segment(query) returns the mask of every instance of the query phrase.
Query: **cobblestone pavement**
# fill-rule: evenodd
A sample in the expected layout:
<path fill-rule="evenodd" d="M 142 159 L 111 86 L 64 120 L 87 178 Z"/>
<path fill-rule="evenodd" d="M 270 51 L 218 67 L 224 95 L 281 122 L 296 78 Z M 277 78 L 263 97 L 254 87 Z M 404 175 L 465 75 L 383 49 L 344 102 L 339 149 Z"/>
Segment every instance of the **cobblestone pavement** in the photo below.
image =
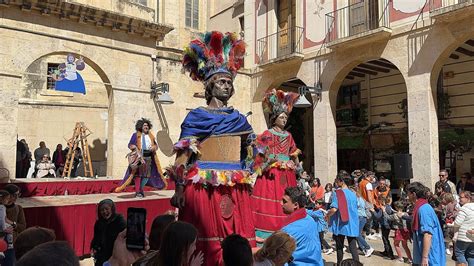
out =
<path fill-rule="evenodd" d="M 395 260 L 391 260 L 385 259 L 380 255 L 380 252 L 383 251 L 383 242 L 379 239 L 377 240 L 368 240 L 368 243 L 376 250 L 370 257 L 366 258 L 361 252 L 360 257 L 360 261 L 365 265 L 389 266 L 390 265 L 410 265 L 408 264 L 399 263 Z M 325 262 L 325 265 L 335 265 L 337 260 L 335 251 L 332 254 L 328 255 L 323 254 L 323 258 Z M 81 261 L 81 266 L 94 266 L 92 259 L 86 259 Z M 455 261 L 451 260 L 451 256 L 446 255 L 447 261 L 446 266 L 455 266 Z M 325 237 L 329 244 L 333 246 L 336 244 L 328 239 L 332 237 L 327 233 Z M 345 251 L 344 255 L 344 259 L 351 258 L 351 254 Z M 409 242 L 410 249 L 412 250 L 412 246 Z M 390 240 L 393 241 L 393 239 Z M 347 246 L 347 240 L 346 243 Z"/>
<path fill-rule="evenodd" d="M 398 265 L 410 265 L 406 263 L 401 263 L 395 260 L 384 259 L 380 253 L 383 251 L 383 244 L 381 239 L 373 240 L 367 239 L 367 241 L 371 247 L 375 249 L 374 253 L 368 258 L 363 255 L 363 253 L 359 253 L 359 257 L 361 262 L 365 265 L 375 265 L 379 266 Z M 323 254 L 323 258 L 325 262 L 325 265 L 335 265 L 337 260 L 336 256 L 336 252 L 331 253 L 333 254 L 327 255 Z M 446 255 L 447 259 L 446 266 L 454 266 L 455 262 L 451 259 L 451 255 Z M 331 235 L 326 233 L 325 238 L 331 246 L 335 246 L 335 242 L 329 241 L 331 238 Z M 344 252 L 344 259 L 351 258 L 351 254 L 347 251 L 348 252 Z M 393 238 L 390 239 L 393 248 L 394 250 L 393 242 Z M 413 244 L 409 243 L 410 250 L 412 251 L 412 245 Z M 345 246 L 349 245 L 348 244 L 346 239 Z M 404 255 L 406 262 L 406 256 Z M 403 254 L 405 254 L 403 250 Z M 396 256 L 396 252 L 394 255 Z"/>

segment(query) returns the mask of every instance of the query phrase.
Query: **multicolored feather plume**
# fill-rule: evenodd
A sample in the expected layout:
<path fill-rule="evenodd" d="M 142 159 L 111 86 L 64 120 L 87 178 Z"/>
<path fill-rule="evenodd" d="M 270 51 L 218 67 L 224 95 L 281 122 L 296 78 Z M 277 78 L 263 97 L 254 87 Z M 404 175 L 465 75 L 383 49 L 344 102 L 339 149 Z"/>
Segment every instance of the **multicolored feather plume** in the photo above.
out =
<path fill-rule="evenodd" d="M 245 42 L 238 39 L 235 33 L 223 33 L 216 31 L 203 33 L 198 39 L 196 39 L 190 42 L 189 46 L 184 49 L 184 56 L 182 62 L 183 68 L 190 73 L 190 77 L 194 80 L 205 81 L 214 74 L 219 73 L 225 73 L 235 77 L 237 72 L 243 65 L 243 59 L 245 55 Z"/>
<path fill-rule="evenodd" d="M 295 102 L 298 100 L 299 94 L 292 92 L 285 92 L 281 90 L 269 89 L 265 94 L 262 104 L 263 104 L 263 111 L 270 114 L 275 117 L 279 115 L 284 112 L 288 114 L 291 112 Z"/>

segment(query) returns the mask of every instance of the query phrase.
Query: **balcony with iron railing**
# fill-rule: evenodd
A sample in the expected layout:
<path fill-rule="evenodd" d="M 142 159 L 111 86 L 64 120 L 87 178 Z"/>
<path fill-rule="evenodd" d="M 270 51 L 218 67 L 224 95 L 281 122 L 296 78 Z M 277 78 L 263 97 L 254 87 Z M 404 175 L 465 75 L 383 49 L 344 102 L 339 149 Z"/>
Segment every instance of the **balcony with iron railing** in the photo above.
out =
<path fill-rule="evenodd" d="M 430 16 L 438 20 L 446 21 L 451 20 L 453 21 L 472 16 L 474 13 L 474 0 L 430 0 Z"/>
<path fill-rule="evenodd" d="M 363 44 L 386 38 L 387 39 L 391 34 L 389 12 L 389 0 L 362 0 L 358 2 L 336 10 L 326 14 L 326 26 L 327 46 L 333 49 L 343 47 L 348 47 L 357 44 Z"/>
<path fill-rule="evenodd" d="M 284 61 L 299 60 L 303 60 L 303 38 L 304 28 L 296 26 L 284 29 L 272 34 L 257 40 L 257 47 L 258 63 L 260 67 L 265 67 L 275 63 L 279 63 Z"/>

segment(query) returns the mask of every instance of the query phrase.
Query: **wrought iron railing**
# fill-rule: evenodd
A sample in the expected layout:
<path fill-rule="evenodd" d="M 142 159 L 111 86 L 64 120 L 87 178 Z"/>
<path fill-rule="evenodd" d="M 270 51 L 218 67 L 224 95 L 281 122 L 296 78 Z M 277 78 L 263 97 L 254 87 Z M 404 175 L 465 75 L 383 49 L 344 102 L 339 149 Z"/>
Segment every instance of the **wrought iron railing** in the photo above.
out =
<path fill-rule="evenodd" d="M 304 28 L 296 26 L 287 29 L 281 30 L 277 32 L 257 40 L 257 54 L 259 58 L 259 64 L 263 64 L 280 59 L 281 59 L 293 54 L 302 54 L 303 50 L 303 38 Z"/>
<path fill-rule="evenodd" d="M 328 42 L 330 42 L 362 33 L 382 27 L 390 28 L 389 7 L 389 0 L 361 0 L 361 1 L 326 14 L 326 31 L 328 38 Z"/>
<path fill-rule="evenodd" d="M 430 11 L 440 11 L 447 10 L 445 11 L 452 10 L 450 9 L 457 6 L 461 7 L 463 5 L 470 4 L 474 4 L 474 0 L 430 0 Z"/>

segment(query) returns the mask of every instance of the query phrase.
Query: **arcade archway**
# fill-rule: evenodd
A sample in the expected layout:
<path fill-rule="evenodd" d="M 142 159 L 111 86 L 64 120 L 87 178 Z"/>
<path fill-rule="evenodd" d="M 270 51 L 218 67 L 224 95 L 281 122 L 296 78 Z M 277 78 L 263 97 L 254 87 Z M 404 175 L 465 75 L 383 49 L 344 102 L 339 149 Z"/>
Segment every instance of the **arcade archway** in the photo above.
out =
<path fill-rule="evenodd" d="M 110 99 L 112 92 L 109 79 L 98 65 L 88 58 L 84 58 L 86 66 L 80 73 L 86 88 L 86 94 L 60 91 L 55 90 L 55 82 L 51 77 L 51 72 L 66 60 L 67 52 L 56 52 L 39 57 L 26 68 L 22 81 L 18 111 L 18 139 L 25 139 L 32 154 L 40 141 L 44 141 L 49 149 L 52 156 L 58 144 L 62 144 L 63 149 L 67 146 L 66 141 L 72 137 L 74 127 L 76 122 L 83 122 L 93 133 L 88 137 L 89 149 L 95 176 L 107 176 L 107 160 L 108 138 L 111 127 L 109 123 Z M 77 168 L 77 176 L 84 176 L 81 162 Z M 78 59 L 82 55 L 74 54 Z"/>
<path fill-rule="evenodd" d="M 435 70 L 432 74 L 436 81 L 436 86 L 433 90 L 436 96 L 437 102 L 437 109 L 439 136 L 440 168 L 449 169 L 451 181 L 456 182 L 456 177 L 460 177 L 465 172 L 474 172 L 474 115 L 472 111 L 474 108 L 474 37 L 463 42 L 459 43 L 457 47 L 448 51 L 449 58 L 440 58 L 442 66 L 440 71 Z"/>
<path fill-rule="evenodd" d="M 350 172 L 356 169 L 367 169 L 389 178 L 394 177 L 393 166 L 393 154 L 408 153 L 409 148 L 408 133 L 407 90 L 404 77 L 396 66 L 386 59 L 378 58 L 361 63 L 350 70 L 343 80 L 338 90 L 335 105 L 335 119 L 337 131 L 337 154 L 338 170 L 343 169 Z"/>

